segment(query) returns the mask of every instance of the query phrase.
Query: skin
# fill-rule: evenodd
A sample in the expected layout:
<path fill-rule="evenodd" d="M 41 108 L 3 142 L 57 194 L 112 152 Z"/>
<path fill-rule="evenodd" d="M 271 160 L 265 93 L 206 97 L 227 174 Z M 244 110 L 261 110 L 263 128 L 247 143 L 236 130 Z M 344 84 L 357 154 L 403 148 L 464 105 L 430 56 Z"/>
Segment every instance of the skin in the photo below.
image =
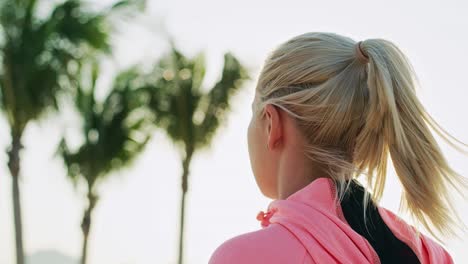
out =
<path fill-rule="evenodd" d="M 323 170 L 319 169 L 320 165 L 313 162 L 304 155 L 304 147 L 306 143 L 305 139 L 297 127 L 293 118 L 286 112 L 280 108 L 271 104 L 267 104 L 263 109 L 263 113 L 255 114 L 257 98 L 252 102 L 252 117 L 249 125 L 247 134 L 249 155 L 252 169 L 257 184 L 262 194 L 271 199 L 284 199 L 303 188 L 319 177 L 327 177 Z"/>

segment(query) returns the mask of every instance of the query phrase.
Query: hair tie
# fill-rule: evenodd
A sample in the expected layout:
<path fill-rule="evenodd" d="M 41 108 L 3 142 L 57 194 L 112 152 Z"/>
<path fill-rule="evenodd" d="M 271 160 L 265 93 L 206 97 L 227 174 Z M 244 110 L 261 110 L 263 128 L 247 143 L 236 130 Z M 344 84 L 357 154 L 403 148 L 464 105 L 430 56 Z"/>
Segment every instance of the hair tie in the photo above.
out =
<path fill-rule="evenodd" d="M 362 49 L 361 46 L 362 41 L 359 41 L 355 46 L 355 50 L 356 56 L 358 60 L 359 61 L 364 64 L 367 64 L 369 61 L 369 57 L 366 55 L 365 54 Z"/>

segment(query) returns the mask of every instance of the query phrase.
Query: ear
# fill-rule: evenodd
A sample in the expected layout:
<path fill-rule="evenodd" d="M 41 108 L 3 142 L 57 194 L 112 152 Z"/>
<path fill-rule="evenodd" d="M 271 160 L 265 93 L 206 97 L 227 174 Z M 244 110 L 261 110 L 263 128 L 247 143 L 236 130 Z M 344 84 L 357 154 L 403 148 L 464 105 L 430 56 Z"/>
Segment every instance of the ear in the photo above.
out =
<path fill-rule="evenodd" d="M 275 106 L 271 104 L 267 104 L 264 109 L 265 113 L 266 122 L 267 128 L 267 145 L 268 149 L 273 150 L 279 146 L 280 146 L 281 142 L 283 138 L 283 126 L 279 109 Z"/>

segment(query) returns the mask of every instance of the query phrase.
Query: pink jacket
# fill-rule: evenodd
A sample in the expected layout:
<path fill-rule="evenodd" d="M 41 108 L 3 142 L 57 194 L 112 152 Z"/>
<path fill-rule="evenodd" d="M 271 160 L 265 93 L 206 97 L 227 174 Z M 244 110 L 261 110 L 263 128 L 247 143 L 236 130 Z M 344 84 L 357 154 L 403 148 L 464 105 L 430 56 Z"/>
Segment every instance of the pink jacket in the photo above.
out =
<path fill-rule="evenodd" d="M 336 199 L 333 181 L 327 178 L 318 178 L 304 188 L 293 194 L 285 200 L 276 200 L 270 203 L 266 215 L 262 212 L 257 219 L 261 221 L 263 229 L 235 237 L 225 242 L 217 248 L 211 257 L 209 264 L 254 263 L 283 264 L 342 263 L 376 264 L 380 263 L 379 257 L 366 239 L 354 231 L 349 225 L 343 215 L 340 204 Z M 378 210 L 382 218 L 395 236 L 410 247 L 417 256 L 422 264 L 434 264 L 453 263 L 452 258 L 440 245 L 424 235 L 417 236 L 414 227 L 409 225 L 389 210 L 379 207 Z"/>

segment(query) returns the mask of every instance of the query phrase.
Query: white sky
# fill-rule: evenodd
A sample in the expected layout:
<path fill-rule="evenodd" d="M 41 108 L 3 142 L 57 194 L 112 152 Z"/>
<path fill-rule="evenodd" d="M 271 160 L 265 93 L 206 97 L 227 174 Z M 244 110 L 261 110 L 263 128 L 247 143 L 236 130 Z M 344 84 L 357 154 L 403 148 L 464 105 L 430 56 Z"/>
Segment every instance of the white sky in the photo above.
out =
<path fill-rule="evenodd" d="M 293 36 L 310 31 L 329 31 L 349 36 L 357 40 L 369 38 L 385 38 L 395 42 L 409 57 L 414 65 L 422 86 L 419 96 L 431 114 L 450 132 L 464 142 L 468 142 L 467 106 L 468 90 L 466 79 L 468 55 L 468 3 L 462 0 L 430 1 L 280 1 L 218 1 L 210 0 L 188 1 L 174 0 L 162 2 L 149 0 L 150 4 L 145 20 L 146 29 L 126 26 L 122 31 L 123 37 L 117 38 L 116 61 L 107 63 L 106 77 L 114 70 L 138 62 L 150 63 L 165 51 L 167 45 L 161 37 L 160 20 L 175 39 L 179 48 L 187 54 L 192 55 L 200 51 L 206 51 L 208 66 L 207 85 L 216 80 L 222 64 L 222 54 L 230 49 L 252 70 L 252 80 L 235 99 L 233 110 L 226 125 L 219 130 L 211 149 L 197 154 L 192 163 L 187 207 L 186 244 L 186 264 L 206 263 L 213 250 L 225 240 L 233 236 L 260 228 L 255 218 L 258 211 L 266 209 L 269 202 L 258 190 L 250 170 L 246 141 L 246 130 L 250 117 L 250 104 L 258 71 L 267 53 L 277 45 Z M 162 133 L 158 133 L 132 168 L 111 176 L 102 186 L 100 202 L 95 211 L 90 243 L 89 264 L 115 263 L 120 264 L 176 263 L 181 164 L 178 154 Z M 67 181 L 62 163 L 53 154 L 62 131 L 78 126 L 73 119 L 61 124 L 56 118 L 28 127 L 24 140 L 25 150 L 22 154 L 22 197 L 25 247 L 28 254 L 50 248 L 78 258 L 80 254 L 82 237 L 79 227 L 84 205 L 81 194 Z M 14 240 L 11 201 L 11 181 L 6 166 L 0 166 L 0 264 L 11 264 L 14 258 Z M 449 240 L 446 245 L 457 263 L 468 262 L 468 253 L 462 248 L 468 244 L 468 237 L 461 240 Z M 398 208 L 399 194 L 395 176 L 391 175 L 382 205 L 393 210 Z M 442 145 L 452 166 L 463 175 L 468 176 L 468 158 Z M 0 119 L 0 149 L 5 150 L 9 143 L 8 130 L 4 119 Z M 466 200 L 457 204 L 464 219 L 468 219 Z M 0 164 L 6 164 L 7 159 L 3 150 L 0 154 Z"/>

